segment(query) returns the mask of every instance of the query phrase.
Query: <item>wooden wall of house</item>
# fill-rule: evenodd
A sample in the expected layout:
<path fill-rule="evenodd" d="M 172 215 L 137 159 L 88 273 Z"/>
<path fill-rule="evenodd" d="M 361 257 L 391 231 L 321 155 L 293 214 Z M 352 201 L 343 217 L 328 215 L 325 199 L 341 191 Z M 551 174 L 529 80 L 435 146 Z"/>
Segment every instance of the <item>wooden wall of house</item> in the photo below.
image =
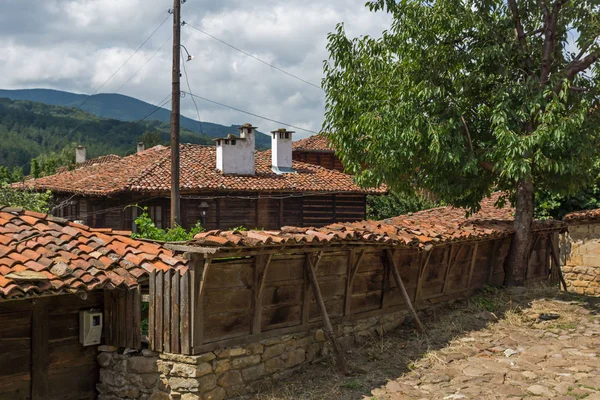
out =
<path fill-rule="evenodd" d="M 181 203 L 182 217 L 182 225 L 187 229 L 199 222 L 207 229 L 229 229 L 241 226 L 248 228 L 269 229 L 278 229 L 284 226 L 314 226 L 318 227 L 337 222 L 351 222 L 366 219 L 366 196 L 362 194 L 303 195 L 293 194 L 263 194 L 257 199 L 257 193 L 237 193 L 235 194 L 217 193 L 213 195 L 184 196 Z M 70 220 L 78 219 L 92 227 L 122 230 L 132 230 L 134 226 L 133 222 L 140 212 L 139 208 L 126 206 L 137 204 L 142 207 L 148 207 L 150 215 L 154 218 L 158 226 L 167 227 L 170 219 L 169 198 L 148 196 L 144 197 L 123 196 L 112 198 L 100 198 L 80 197 L 75 200 L 77 218 L 63 213 L 54 213 L 58 216 L 70 216 Z M 64 201 L 64 198 L 57 198 L 57 202 Z"/>
<path fill-rule="evenodd" d="M 172 351 L 174 335 L 169 336 L 170 348 L 165 350 L 163 335 L 173 317 L 172 312 L 182 312 L 176 316 L 186 329 L 175 329 L 176 341 L 181 340 L 181 352 L 199 353 L 223 346 L 232 346 L 269 337 L 307 330 L 321 323 L 321 315 L 308 279 L 309 263 L 319 263 L 315 267 L 318 283 L 329 317 L 338 322 L 348 318 L 354 319 L 395 312 L 406 308 L 391 271 L 397 267 L 411 300 L 419 307 L 467 296 L 486 285 L 502 286 L 504 278 L 504 262 L 509 251 L 511 241 L 510 237 L 438 245 L 429 251 L 373 245 L 346 246 L 342 242 L 323 248 L 287 248 L 279 254 L 276 246 L 267 250 L 250 249 L 246 252 L 221 253 L 214 259 L 192 258 L 191 270 L 182 275 L 167 276 L 162 272 L 150 277 L 151 298 L 166 298 L 174 286 L 173 282 L 181 279 L 180 290 L 181 307 L 166 308 L 162 300 L 151 306 L 156 325 L 150 340 L 155 351 Z M 540 232 L 532 253 L 527 273 L 527 282 L 549 279 L 550 274 L 549 251 L 545 238 L 553 232 Z M 206 278 L 203 286 L 195 279 L 205 274 Z M 192 314 L 196 316 L 194 321 L 189 320 Z M 165 285 L 167 277 L 171 284 Z"/>
<path fill-rule="evenodd" d="M 84 347 L 79 342 L 79 311 L 86 309 L 102 309 L 103 301 L 102 293 L 90 293 L 86 301 L 74 295 L 64 295 L 28 300 L 0 302 L 0 400 L 18 400 L 31 399 L 36 400 L 93 399 L 97 397 L 96 386 L 99 376 L 99 368 L 96 360 L 97 346 Z"/>
<path fill-rule="evenodd" d="M 304 151 L 294 150 L 292 154 L 292 158 L 297 161 L 304 162 L 309 164 L 316 165 L 329 169 L 336 170 L 341 172 L 345 171 L 343 165 L 334 153 L 330 152 Z"/>

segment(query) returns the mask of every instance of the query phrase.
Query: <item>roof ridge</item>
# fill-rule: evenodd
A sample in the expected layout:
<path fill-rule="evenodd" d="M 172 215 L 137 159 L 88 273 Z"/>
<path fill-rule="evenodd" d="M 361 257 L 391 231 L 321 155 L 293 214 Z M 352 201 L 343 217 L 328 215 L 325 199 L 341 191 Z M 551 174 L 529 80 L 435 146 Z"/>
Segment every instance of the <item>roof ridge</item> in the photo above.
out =
<path fill-rule="evenodd" d="M 129 178 L 124 186 L 121 190 L 127 190 L 127 189 L 131 190 L 132 186 L 135 186 L 135 183 L 140 181 L 142 179 L 153 170 L 159 166 L 165 160 L 170 157 L 170 151 L 166 151 L 163 155 L 158 157 L 154 161 L 150 163 L 150 165 L 143 169 L 135 176 Z M 170 147 L 162 146 L 165 148 L 156 149 L 157 145 L 149 150 L 153 149 L 158 152 L 159 151 L 170 150 Z M 133 155 L 141 154 L 137 153 Z"/>

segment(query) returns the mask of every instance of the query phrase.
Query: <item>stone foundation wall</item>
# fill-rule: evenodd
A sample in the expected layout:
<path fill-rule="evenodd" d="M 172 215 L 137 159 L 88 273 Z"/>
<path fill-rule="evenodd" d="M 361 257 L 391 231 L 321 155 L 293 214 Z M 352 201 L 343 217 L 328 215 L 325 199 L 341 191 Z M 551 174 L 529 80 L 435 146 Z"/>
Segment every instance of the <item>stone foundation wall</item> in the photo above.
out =
<path fill-rule="evenodd" d="M 581 294 L 600 296 L 600 223 L 589 223 L 585 224 L 579 224 L 569 225 L 569 232 L 560 236 L 560 248 L 562 269 L 567 285 L 569 291 Z"/>
<path fill-rule="evenodd" d="M 98 360 L 101 367 L 100 382 L 97 387 L 100 394 L 99 400 L 134 399 L 145 400 L 168 400 L 172 399 L 193 400 L 220 400 L 256 391 L 262 386 L 292 374 L 294 370 L 303 364 L 312 362 L 329 355 L 331 349 L 321 328 L 308 331 L 267 339 L 234 348 L 224 348 L 195 356 L 187 356 L 166 353 L 158 354 L 145 350 L 141 353 L 124 355 L 115 348 L 100 345 Z M 381 335 L 397 328 L 405 321 L 406 312 L 402 311 L 381 316 L 341 323 L 335 326 L 335 332 L 342 346 L 346 348 L 361 342 L 374 335 Z"/>

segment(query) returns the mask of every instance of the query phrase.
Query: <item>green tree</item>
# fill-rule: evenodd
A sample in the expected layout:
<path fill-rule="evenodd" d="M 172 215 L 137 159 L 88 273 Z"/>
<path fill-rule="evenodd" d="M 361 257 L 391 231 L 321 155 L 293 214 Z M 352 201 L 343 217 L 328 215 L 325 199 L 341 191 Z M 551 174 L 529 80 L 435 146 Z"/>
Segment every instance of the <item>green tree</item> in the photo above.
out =
<path fill-rule="evenodd" d="M 367 219 L 380 220 L 397 216 L 408 213 L 415 212 L 436 207 L 442 205 L 419 193 L 415 193 L 411 195 L 391 193 L 390 194 L 381 196 L 367 196 Z"/>
<path fill-rule="evenodd" d="M 506 285 L 523 284 L 526 263 L 531 246 L 535 190 L 542 190 L 558 194 L 571 193 L 596 177 L 589 173 L 597 156 L 600 117 L 598 59 L 600 55 L 600 6 L 598 0 L 374 0 L 367 3 L 370 10 L 391 13 L 392 25 L 381 37 L 347 38 L 342 24 L 328 38 L 329 60 L 325 62 L 326 115 L 323 130 L 333 132 L 331 139 L 345 165 L 365 187 L 385 182 L 398 193 L 409 192 L 414 186 L 428 190 L 443 202 L 476 210 L 481 199 L 497 189 L 509 194 L 500 201 L 510 200 L 516 206 L 515 231 L 506 271 Z M 570 52 L 568 38 L 577 49 Z"/>
<path fill-rule="evenodd" d="M 148 130 L 142 135 L 140 140 L 144 143 L 145 147 L 146 148 L 150 148 L 164 143 L 160 132 L 156 130 Z"/>

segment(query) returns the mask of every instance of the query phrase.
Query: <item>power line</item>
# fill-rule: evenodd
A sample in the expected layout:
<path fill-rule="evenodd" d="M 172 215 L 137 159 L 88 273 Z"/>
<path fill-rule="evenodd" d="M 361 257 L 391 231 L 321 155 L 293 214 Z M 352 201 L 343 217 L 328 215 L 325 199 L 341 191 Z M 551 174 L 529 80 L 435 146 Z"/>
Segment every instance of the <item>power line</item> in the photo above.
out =
<path fill-rule="evenodd" d="M 323 91 L 321 87 L 298 76 L 284 70 L 251 54 L 228 43 L 223 40 L 212 35 L 207 32 L 200 29 L 184 21 L 183 24 L 191 27 L 192 28 L 233 49 L 262 63 L 287 75 L 316 88 Z"/>
<path fill-rule="evenodd" d="M 167 43 L 171 40 L 172 36 L 170 36 L 146 61 L 143 65 L 130 76 L 119 88 L 115 90 L 115 93 L 118 93 L 124 86 L 130 82 L 133 77 L 139 73 L 153 58 L 162 50 Z"/>
<path fill-rule="evenodd" d="M 295 129 L 305 131 L 314 134 L 318 134 L 319 132 L 303 128 L 286 123 L 263 116 L 231 106 L 200 96 L 187 92 L 190 96 L 195 97 L 208 102 L 224 107 L 246 114 L 272 122 L 279 124 L 288 126 Z M 185 91 L 181 93 L 186 93 Z"/>
<path fill-rule="evenodd" d="M 157 111 L 163 107 L 170 101 L 172 93 L 169 93 L 166 97 L 155 105 L 155 108 L 150 112 L 140 119 L 133 122 L 135 124 L 141 123 L 152 115 Z"/>
<path fill-rule="evenodd" d="M 191 97 L 191 98 L 196 110 L 200 130 L 199 134 L 203 135 L 203 129 L 199 111 L 197 104 L 193 95 Z M 184 74 L 188 89 L 190 93 L 191 95 L 192 93 L 186 67 L 186 63 L 184 59 L 182 63 L 183 66 Z M 182 60 L 183 58 L 183 52 L 182 55 Z"/>
<path fill-rule="evenodd" d="M 82 110 L 83 105 L 94 95 L 98 93 L 121 69 L 137 54 L 142 47 L 146 44 L 170 17 L 168 14 L 167 16 L 152 32 L 142 43 L 131 55 L 131 56 L 114 71 L 92 94 L 87 96 L 81 103 L 76 106 Z M 61 137 L 53 146 L 56 149 L 59 145 L 82 125 L 87 121 L 83 118 L 79 123 L 66 134 Z M 19 167 L 23 168 L 32 161 L 30 160 Z"/>

